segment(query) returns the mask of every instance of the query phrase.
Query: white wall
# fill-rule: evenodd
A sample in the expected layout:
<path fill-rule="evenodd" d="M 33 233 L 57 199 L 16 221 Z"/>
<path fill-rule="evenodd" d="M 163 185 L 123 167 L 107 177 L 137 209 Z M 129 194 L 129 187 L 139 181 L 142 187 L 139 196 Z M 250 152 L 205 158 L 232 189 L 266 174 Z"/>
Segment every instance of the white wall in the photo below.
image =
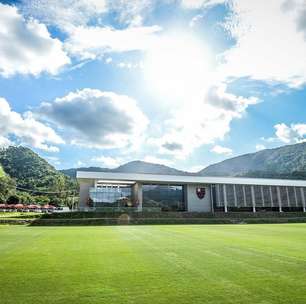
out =
<path fill-rule="evenodd" d="M 186 187 L 186 191 L 187 207 L 189 212 L 211 212 L 211 204 L 210 193 L 210 189 L 209 185 L 203 186 L 205 185 L 187 185 Z M 203 199 L 199 199 L 196 193 L 196 188 L 198 187 L 205 188 L 206 192 L 206 193 Z"/>
<path fill-rule="evenodd" d="M 94 180 L 81 180 L 80 178 L 79 182 L 80 188 L 80 200 L 79 207 L 88 207 L 88 205 L 89 191 L 90 187 L 93 187 L 94 185 Z"/>

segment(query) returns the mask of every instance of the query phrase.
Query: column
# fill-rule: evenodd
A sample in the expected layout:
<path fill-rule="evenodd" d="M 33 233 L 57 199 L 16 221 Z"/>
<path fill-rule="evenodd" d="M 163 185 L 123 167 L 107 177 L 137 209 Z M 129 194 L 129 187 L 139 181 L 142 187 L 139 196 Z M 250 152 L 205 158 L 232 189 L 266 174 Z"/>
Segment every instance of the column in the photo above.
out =
<path fill-rule="evenodd" d="M 301 187 L 300 189 L 301 193 L 303 208 L 303 212 L 306 212 L 305 202 L 305 198 L 303 188 Z"/>
<path fill-rule="evenodd" d="M 262 202 L 262 206 L 265 207 L 265 202 L 264 195 L 263 186 L 261 186 L 261 194 Z"/>
<path fill-rule="evenodd" d="M 210 184 L 212 185 L 209 186 L 210 190 L 210 194 L 211 206 L 211 212 L 214 213 L 214 197 L 215 197 L 217 196 L 213 194 L 217 194 L 216 193 L 215 185 Z"/>
<path fill-rule="evenodd" d="M 219 190 L 220 192 L 219 187 L 219 186 L 217 183 L 215 186 L 216 200 L 216 206 L 217 208 L 220 207 L 220 195 Z"/>
<path fill-rule="evenodd" d="M 139 211 L 142 211 L 143 200 L 142 185 L 141 183 L 137 182 L 132 186 L 133 202 L 134 207 L 136 204 L 138 212 Z"/>
<path fill-rule="evenodd" d="M 224 210 L 226 214 L 228 212 L 227 199 L 226 184 L 223 184 L 223 188 L 224 200 Z"/>
<path fill-rule="evenodd" d="M 292 187 L 294 188 L 294 192 L 295 200 L 296 207 L 298 207 L 298 201 L 297 196 L 296 187 Z"/>
<path fill-rule="evenodd" d="M 273 199 L 272 188 L 273 187 L 269 186 L 269 190 L 271 203 L 271 209 L 273 206 Z"/>
<path fill-rule="evenodd" d="M 279 212 L 282 212 L 282 204 L 280 191 L 280 187 L 278 185 L 277 188 L 277 193 L 279 208 Z"/>
<path fill-rule="evenodd" d="M 243 192 L 244 206 L 245 208 L 246 206 L 246 198 L 245 185 L 242 186 Z"/>
<path fill-rule="evenodd" d="M 289 192 L 288 187 L 287 185 L 286 190 L 286 192 L 288 204 L 288 207 L 291 207 L 290 200 Z"/>
<path fill-rule="evenodd" d="M 255 197 L 254 189 L 254 187 L 252 184 L 251 189 L 252 204 L 253 211 L 255 214 L 256 210 Z"/>
<path fill-rule="evenodd" d="M 234 204 L 236 208 L 238 204 L 237 201 L 237 195 L 236 190 L 236 186 L 234 183 L 233 187 L 234 197 Z"/>
<path fill-rule="evenodd" d="M 89 204 L 88 206 L 90 195 L 90 188 L 94 187 L 95 183 L 95 181 L 94 180 L 86 179 L 80 179 L 79 181 L 80 189 L 79 208 L 89 208 Z"/>

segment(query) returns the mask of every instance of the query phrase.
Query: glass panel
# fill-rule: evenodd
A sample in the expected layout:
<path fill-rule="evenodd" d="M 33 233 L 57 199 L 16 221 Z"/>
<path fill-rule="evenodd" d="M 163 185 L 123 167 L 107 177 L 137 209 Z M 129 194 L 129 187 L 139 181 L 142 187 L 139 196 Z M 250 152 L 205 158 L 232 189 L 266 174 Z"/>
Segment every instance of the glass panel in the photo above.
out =
<path fill-rule="evenodd" d="M 90 198 L 92 202 L 92 207 L 126 207 L 131 206 L 131 185 L 102 185 L 96 188 L 91 188 L 89 192 Z"/>
<path fill-rule="evenodd" d="M 235 186 L 236 188 L 237 200 L 237 204 L 239 208 L 246 206 L 244 204 L 243 186 L 241 185 L 237 185 Z"/>
<path fill-rule="evenodd" d="M 226 184 L 227 199 L 228 207 L 233 207 L 235 206 L 234 189 L 233 185 L 229 185 L 231 184 L 227 185 Z"/>
<path fill-rule="evenodd" d="M 246 203 L 247 207 L 251 207 L 253 206 L 252 199 L 251 186 L 247 185 L 245 187 L 246 199 Z"/>
<path fill-rule="evenodd" d="M 272 204 L 271 199 L 270 190 L 269 186 L 263 186 L 264 202 L 264 206 L 267 207 L 272 207 Z"/>
<path fill-rule="evenodd" d="M 263 207 L 263 203 L 262 192 L 263 188 L 262 190 L 261 186 L 254 186 L 254 190 L 255 202 L 256 207 Z"/>
<path fill-rule="evenodd" d="M 163 211 L 184 211 L 185 209 L 183 185 L 156 185 L 144 184 L 142 188 L 143 194 L 143 207 L 159 208 Z"/>
<path fill-rule="evenodd" d="M 224 185 L 220 184 L 218 186 L 218 201 L 217 206 L 219 207 L 223 207 L 224 205 L 224 191 L 223 186 Z"/>

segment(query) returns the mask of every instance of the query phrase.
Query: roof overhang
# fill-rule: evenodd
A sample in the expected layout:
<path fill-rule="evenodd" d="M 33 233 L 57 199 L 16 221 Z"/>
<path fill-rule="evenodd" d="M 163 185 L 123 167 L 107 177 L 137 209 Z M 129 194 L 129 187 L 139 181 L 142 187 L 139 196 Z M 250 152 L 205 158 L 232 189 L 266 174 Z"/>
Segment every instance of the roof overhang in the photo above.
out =
<path fill-rule="evenodd" d="M 98 172 L 78 171 L 76 176 L 78 180 L 87 179 L 96 180 L 119 181 L 125 181 L 134 182 L 149 183 L 172 184 L 231 184 L 254 185 L 279 186 L 287 186 L 306 187 L 306 181 L 302 180 L 276 179 L 253 178 L 235 177 L 220 177 L 198 176 L 190 176 L 168 175 L 145 174 L 135 173 L 124 173 L 102 172 Z"/>

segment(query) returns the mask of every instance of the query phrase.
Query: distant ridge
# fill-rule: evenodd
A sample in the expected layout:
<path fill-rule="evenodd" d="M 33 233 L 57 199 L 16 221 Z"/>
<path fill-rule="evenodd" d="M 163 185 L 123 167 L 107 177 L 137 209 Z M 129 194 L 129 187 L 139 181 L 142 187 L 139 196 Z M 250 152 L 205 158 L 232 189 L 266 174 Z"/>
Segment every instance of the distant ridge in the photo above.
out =
<path fill-rule="evenodd" d="M 306 143 L 298 143 L 300 144 L 288 145 L 272 149 L 267 149 L 254 153 L 246 154 L 229 159 L 223 161 L 209 166 L 206 168 L 198 172 L 199 175 L 206 176 L 243 176 L 248 177 L 273 178 L 306 179 Z"/>
<path fill-rule="evenodd" d="M 86 167 L 76 168 L 61 170 L 61 172 L 73 178 L 77 177 L 76 176 L 76 171 L 88 171 L 107 172 L 111 172 L 134 173 L 142 173 L 151 174 L 174 175 L 193 175 L 195 174 L 175 169 L 164 165 L 151 163 L 138 160 L 136 161 L 132 161 L 122 165 L 116 168 L 112 169 L 96 167 Z"/>
<path fill-rule="evenodd" d="M 65 170 L 61 170 L 61 172 L 73 178 L 75 178 L 77 170 L 84 171 L 116 172 L 137 173 L 159 174 L 170 175 L 189 175 L 212 176 L 242 176 L 247 177 L 272 178 L 306 179 L 306 143 L 299 143 L 299 144 L 283 146 L 278 148 L 271 149 L 267 149 L 253 153 L 246 154 L 225 160 L 221 162 L 211 165 L 196 173 L 192 173 L 179 170 L 160 164 L 155 164 L 137 160 L 129 162 L 114 169 L 110 169 L 97 167 L 74 168 Z"/>

